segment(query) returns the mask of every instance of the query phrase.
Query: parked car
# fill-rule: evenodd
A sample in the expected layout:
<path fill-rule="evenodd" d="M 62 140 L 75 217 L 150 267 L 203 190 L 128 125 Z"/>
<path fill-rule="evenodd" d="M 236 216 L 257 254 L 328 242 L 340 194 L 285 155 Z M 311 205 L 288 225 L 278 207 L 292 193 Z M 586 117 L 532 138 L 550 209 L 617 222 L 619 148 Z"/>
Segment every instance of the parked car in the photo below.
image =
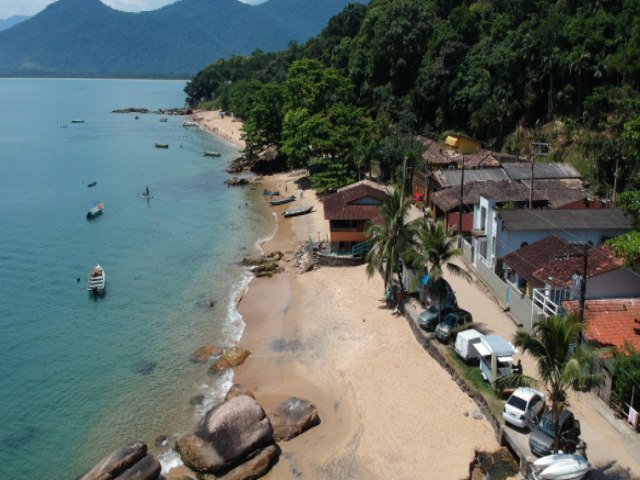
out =
<path fill-rule="evenodd" d="M 455 340 L 454 350 L 458 355 L 461 358 L 468 363 L 479 359 L 480 355 L 478 351 L 475 347 L 483 336 L 482 333 L 474 329 L 469 329 L 459 333 Z"/>
<path fill-rule="evenodd" d="M 436 335 L 439 340 L 446 342 L 451 339 L 455 339 L 458 332 L 469 329 L 473 327 L 473 322 L 471 313 L 463 309 L 459 309 L 448 314 L 436 328 Z"/>
<path fill-rule="evenodd" d="M 530 449 L 533 454 L 537 456 L 545 456 L 551 454 L 555 438 L 554 431 L 553 415 L 552 411 L 547 411 L 541 417 L 539 422 L 530 437 L 529 442 Z M 573 412 L 566 410 L 560 412 L 560 448 L 566 444 L 574 446 L 578 444 L 578 439 L 581 433 L 579 420 L 575 419 Z"/>
<path fill-rule="evenodd" d="M 432 305 L 426 310 L 421 313 L 418 318 L 418 323 L 420 327 L 426 331 L 433 332 L 436 327 L 444 318 L 448 314 L 457 309 L 456 305 L 449 303 L 441 303 Z"/>
<path fill-rule="evenodd" d="M 518 387 L 511 395 L 507 401 L 503 409 L 502 416 L 505 422 L 519 428 L 524 428 L 530 425 L 535 426 L 538 422 L 538 417 L 542 414 L 545 407 L 545 394 L 534 389 L 525 387 Z"/>

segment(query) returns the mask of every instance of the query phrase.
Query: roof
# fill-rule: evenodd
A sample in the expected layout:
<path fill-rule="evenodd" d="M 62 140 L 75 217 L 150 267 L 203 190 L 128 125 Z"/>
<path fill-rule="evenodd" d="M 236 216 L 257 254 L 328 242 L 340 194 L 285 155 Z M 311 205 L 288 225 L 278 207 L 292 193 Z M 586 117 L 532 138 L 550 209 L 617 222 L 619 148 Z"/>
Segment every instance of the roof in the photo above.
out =
<path fill-rule="evenodd" d="M 533 276 L 546 284 L 550 285 L 554 288 L 559 288 L 571 285 L 572 277 L 576 272 L 582 272 L 584 265 L 584 258 L 581 253 L 582 248 L 578 246 L 572 246 L 576 250 L 569 259 L 558 258 L 539 269 L 533 272 Z M 622 267 L 624 263 L 623 259 L 615 257 L 613 247 L 603 244 L 589 250 L 587 262 L 587 278 L 596 276 Z M 570 253 L 565 251 L 557 256 L 561 256 L 566 253 Z"/>
<path fill-rule="evenodd" d="M 469 169 L 482 167 L 487 168 L 494 167 L 494 168 L 502 166 L 500 163 L 495 157 L 491 151 L 482 149 L 470 154 L 463 155 L 457 154 L 455 156 L 456 160 L 460 163 L 464 162 L 465 168 Z"/>
<path fill-rule="evenodd" d="M 364 185 L 385 192 L 389 192 L 392 188 L 381 184 L 380 184 L 368 179 L 364 179 L 342 187 L 337 190 L 337 192 L 341 192 L 352 189 L 359 186 Z"/>
<path fill-rule="evenodd" d="M 447 166 L 456 162 L 451 150 L 447 149 L 436 141 L 422 136 L 417 136 L 416 139 L 426 148 L 422 154 L 422 158 L 430 165 L 434 165 Z"/>
<path fill-rule="evenodd" d="M 584 335 L 587 340 L 601 347 L 608 346 L 622 347 L 628 341 L 635 349 L 640 350 L 640 298 L 632 299 L 616 299 L 586 300 L 584 313 L 585 328 Z M 579 313 L 579 301 L 567 301 L 563 303 L 569 312 Z"/>
<path fill-rule="evenodd" d="M 494 353 L 498 356 L 510 356 L 515 352 L 515 348 L 512 344 L 502 337 L 497 335 L 486 335 L 481 338 L 480 342 L 486 345 L 489 350 Z"/>
<path fill-rule="evenodd" d="M 541 288 L 545 283 L 534 276 L 534 272 L 538 270 L 552 262 L 556 261 L 556 256 L 577 252 L 579 247 L 571 245 L 567 240 L 551 235 L 532 244 L 521 248 L 504 256 L 503 263 L 516 272 L 530 284 L 533 288 Z"/>
<path fill-rule="evenodd" d="M 464 184 L 466 185 L 471 182 L 495 180 L 507 180 L 509 179 L 505 172 L 501 169 L 495 168 L 486 168 L 482 169 L 464 169 Z M 462 179 L 462 170 L 454 169 L 452 170 L 438 170 L 431 173 L 431 176 L 440 184 L 442 188 L 447 188 L 455 186 L 460 186 Z"/>
<path fill-rule="evenodd" d="M 387 195 L 385 191 L 371 186 L 365 183 L 361 183 L 350 188 L 340 190 L 335 193 L 324 196 L 323 199 L 324 217 L 328 220 L 369 220 L 375 223 L 380 223 L 380 207 L 379 206 Z"/>
<path fill-rule="evenodd" d="M 575 230 L 630 230 L 632 226 L 630 221 L 617 207 L 607 209 L 566 209 L 562 210 L 552 209 L 526 209 L 500 210 L 497 217 L 503 221 L 503 229 L 511 231 L 562 230 L 568 231 Z"/>
<path fill-rule="evenodd" d="M 565 163 L 534 163 L 534 180 L 543 179 L 556 179 L 581 178 L 580 174 L 572 165 Z M 531 178 L 531 162 L 524 163 L 506 163 L 501 166 L 512 180 L 527 180 Z"/>

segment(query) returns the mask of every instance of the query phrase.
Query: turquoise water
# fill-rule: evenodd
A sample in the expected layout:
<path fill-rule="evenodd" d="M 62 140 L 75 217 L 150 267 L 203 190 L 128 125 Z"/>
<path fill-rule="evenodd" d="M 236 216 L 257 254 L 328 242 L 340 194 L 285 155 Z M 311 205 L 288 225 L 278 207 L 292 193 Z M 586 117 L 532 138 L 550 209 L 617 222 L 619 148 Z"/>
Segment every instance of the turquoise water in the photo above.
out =
<path fill-rule="evenodd" d="M 151 110 L 184 106 L 183 82 L 167 81 L 0 79 L 0 336 L 0 479 L 75 478 L 113 449 L 135 438 L 152 445 L 157 435 L 171 435 L 191 427 L 201 412 L 188 404 L 195 394 L 206 394 L 206 406 L 217 400 L 231 379 L 208 377 L 205 366 L 189 362 L 190 353 L 205 343 L 232 344 L 239 339 L 244 325 L 232 303 L 249 278 L 239 264 L 241 257 L 254 252 L 256 241 L 262 230 L 262 214 L 246 205 L 254 199 L 255 191 L 225 187 L 225 163 L 238 154 L 237 149 L 193 128 L 182 128 L 183 117 L 171 117 L 163 124 L 157 114 L 111 114 L 112 109 L 142 106 Z M 108 286 L 103 298 L 92 298 L 86 290 L 87 275 L 97 262 L 105 268 Z M 84 216 L 97 200 L 105 204 L 103 215 L 89 222 Z M 204 149 L 222 151 L 221 159 L 201 156 Z M 147 202 L 140 194 L 148 184 L 152 197 Z M 156 141 L 170 144 L 167 150 L 153 148 Z M 69 122 L 80 117 L 85 123 Z"/>

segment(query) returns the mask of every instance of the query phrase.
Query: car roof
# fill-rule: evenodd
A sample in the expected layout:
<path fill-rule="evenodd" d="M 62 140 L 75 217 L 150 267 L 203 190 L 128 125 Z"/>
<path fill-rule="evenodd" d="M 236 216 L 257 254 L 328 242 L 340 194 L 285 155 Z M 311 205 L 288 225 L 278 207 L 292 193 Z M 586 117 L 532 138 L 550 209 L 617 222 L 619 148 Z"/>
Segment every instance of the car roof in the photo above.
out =
<path fill-rule="evenodd" d="M 539 395 L 545 397 L 543 393 L 539 391 L 532 388 L 526 387 L 519 387 L 511 394 L 523 399 L 528 402 L 534 395 Z"/>
<path fill-rule="evenodd" d="M 465 315 L 469 315 L 471 314 L 467 311 L 463 309 L 458 309 L 454 311 L 449 313 L 447 316 L 451 316 L 460 317 Z"/>

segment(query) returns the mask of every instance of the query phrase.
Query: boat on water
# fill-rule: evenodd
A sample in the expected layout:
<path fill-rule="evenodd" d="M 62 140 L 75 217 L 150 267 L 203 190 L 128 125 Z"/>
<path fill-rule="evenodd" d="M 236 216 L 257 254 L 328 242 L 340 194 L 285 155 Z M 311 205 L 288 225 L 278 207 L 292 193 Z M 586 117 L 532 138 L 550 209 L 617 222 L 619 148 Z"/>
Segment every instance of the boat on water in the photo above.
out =
<path fill-rule="evenodd" d="M 86 215 L 87 220 L 90 220 L 96 217 L 101 215 L 103 212 L 104 207 L 103 203 L 97 203 L 94 207 L 89 210 Z"/>
<path fill-rule="evenodd" d="M 592 469 L 591 465 L 582 455 L 572 454 L 556 454 L 543 457 L 536 460 L 531 464 L 531 471 L 527 477 L 527 480 L 581 480 L 587 478 Z"/>
<path fill-rule="evenodd" d="M 281 205 L 295 201 L 296 199 L 295 195 L 291 195 L 291 196 L 280 199 L 272 200 L 269 201 L 269 204 L 273 206 Z"/>
<path fill-rule="evenodd" d="M 217 151 L 213 151 L 205 150 L 203 155 L 205 156 L 216 157 L 220 157 L 221 155 L 221 153 Z"/>
<path fill-rule="evenodd" d="M 146 186 L 145 190 L 142 192 L 141 197 L 147 199 L 153 198 L 152 197 L 148 186 Z"/>
<path fill-rule="evenodd" d="M 312 211 L 313 207 L 314 206 L 302 206 L 297 208 L 289 209 L 284 211 L 283 214 L 284 217 L 291 217 L 306 214 Z"/>
<path fill-rule="evenodd" d="M 195 121 L 191 121 L 187 120 L 188 121 L 184 121 L 182 126 L 185 127 L 196 127 L 197 125 Z"/>
<path fill-rule="evenodd" d="M 103 268 L 98 264 L 92 270 L 89 276 L 87 290 L 92 292 L 95 294 L 101 294 L 104 292 L 106 281 L 106 274 Z"/>
<path fill-rule="evenodd" d="M 265 189 L 264 189 L 262 193 L 263 195 L 268 196 L 276 196 L 280 195 L 279 191 L 269 191 Z"/>
<path fill-rule="evenodd" d="M 164 149 L 168 149 L 169 147 L 169 145 L 165 143 L 160 143 L 156 142 L 155 145 L 156 148 Z"/>
<path fill-rule="evenodd" d="M 71 122 L 72 123 L 76 124 L 80 123 L 84 123 L 84 119 L 78 118 L 74 118 L 76 119 L 72 119 Z"/>
<path fill-rule="evenodd" d="M 87 187 L 93 187 L 97 185 L 97 182 L 95 181 L 93 181 L 89 183 L 88 182 Z"/>
<path fill-rule="evenodd" d="M 167 122 L 168 120 L 169 119 L 165 116 L 161 117 L 160 117 L 159 121 L 162 122 Z"/>

